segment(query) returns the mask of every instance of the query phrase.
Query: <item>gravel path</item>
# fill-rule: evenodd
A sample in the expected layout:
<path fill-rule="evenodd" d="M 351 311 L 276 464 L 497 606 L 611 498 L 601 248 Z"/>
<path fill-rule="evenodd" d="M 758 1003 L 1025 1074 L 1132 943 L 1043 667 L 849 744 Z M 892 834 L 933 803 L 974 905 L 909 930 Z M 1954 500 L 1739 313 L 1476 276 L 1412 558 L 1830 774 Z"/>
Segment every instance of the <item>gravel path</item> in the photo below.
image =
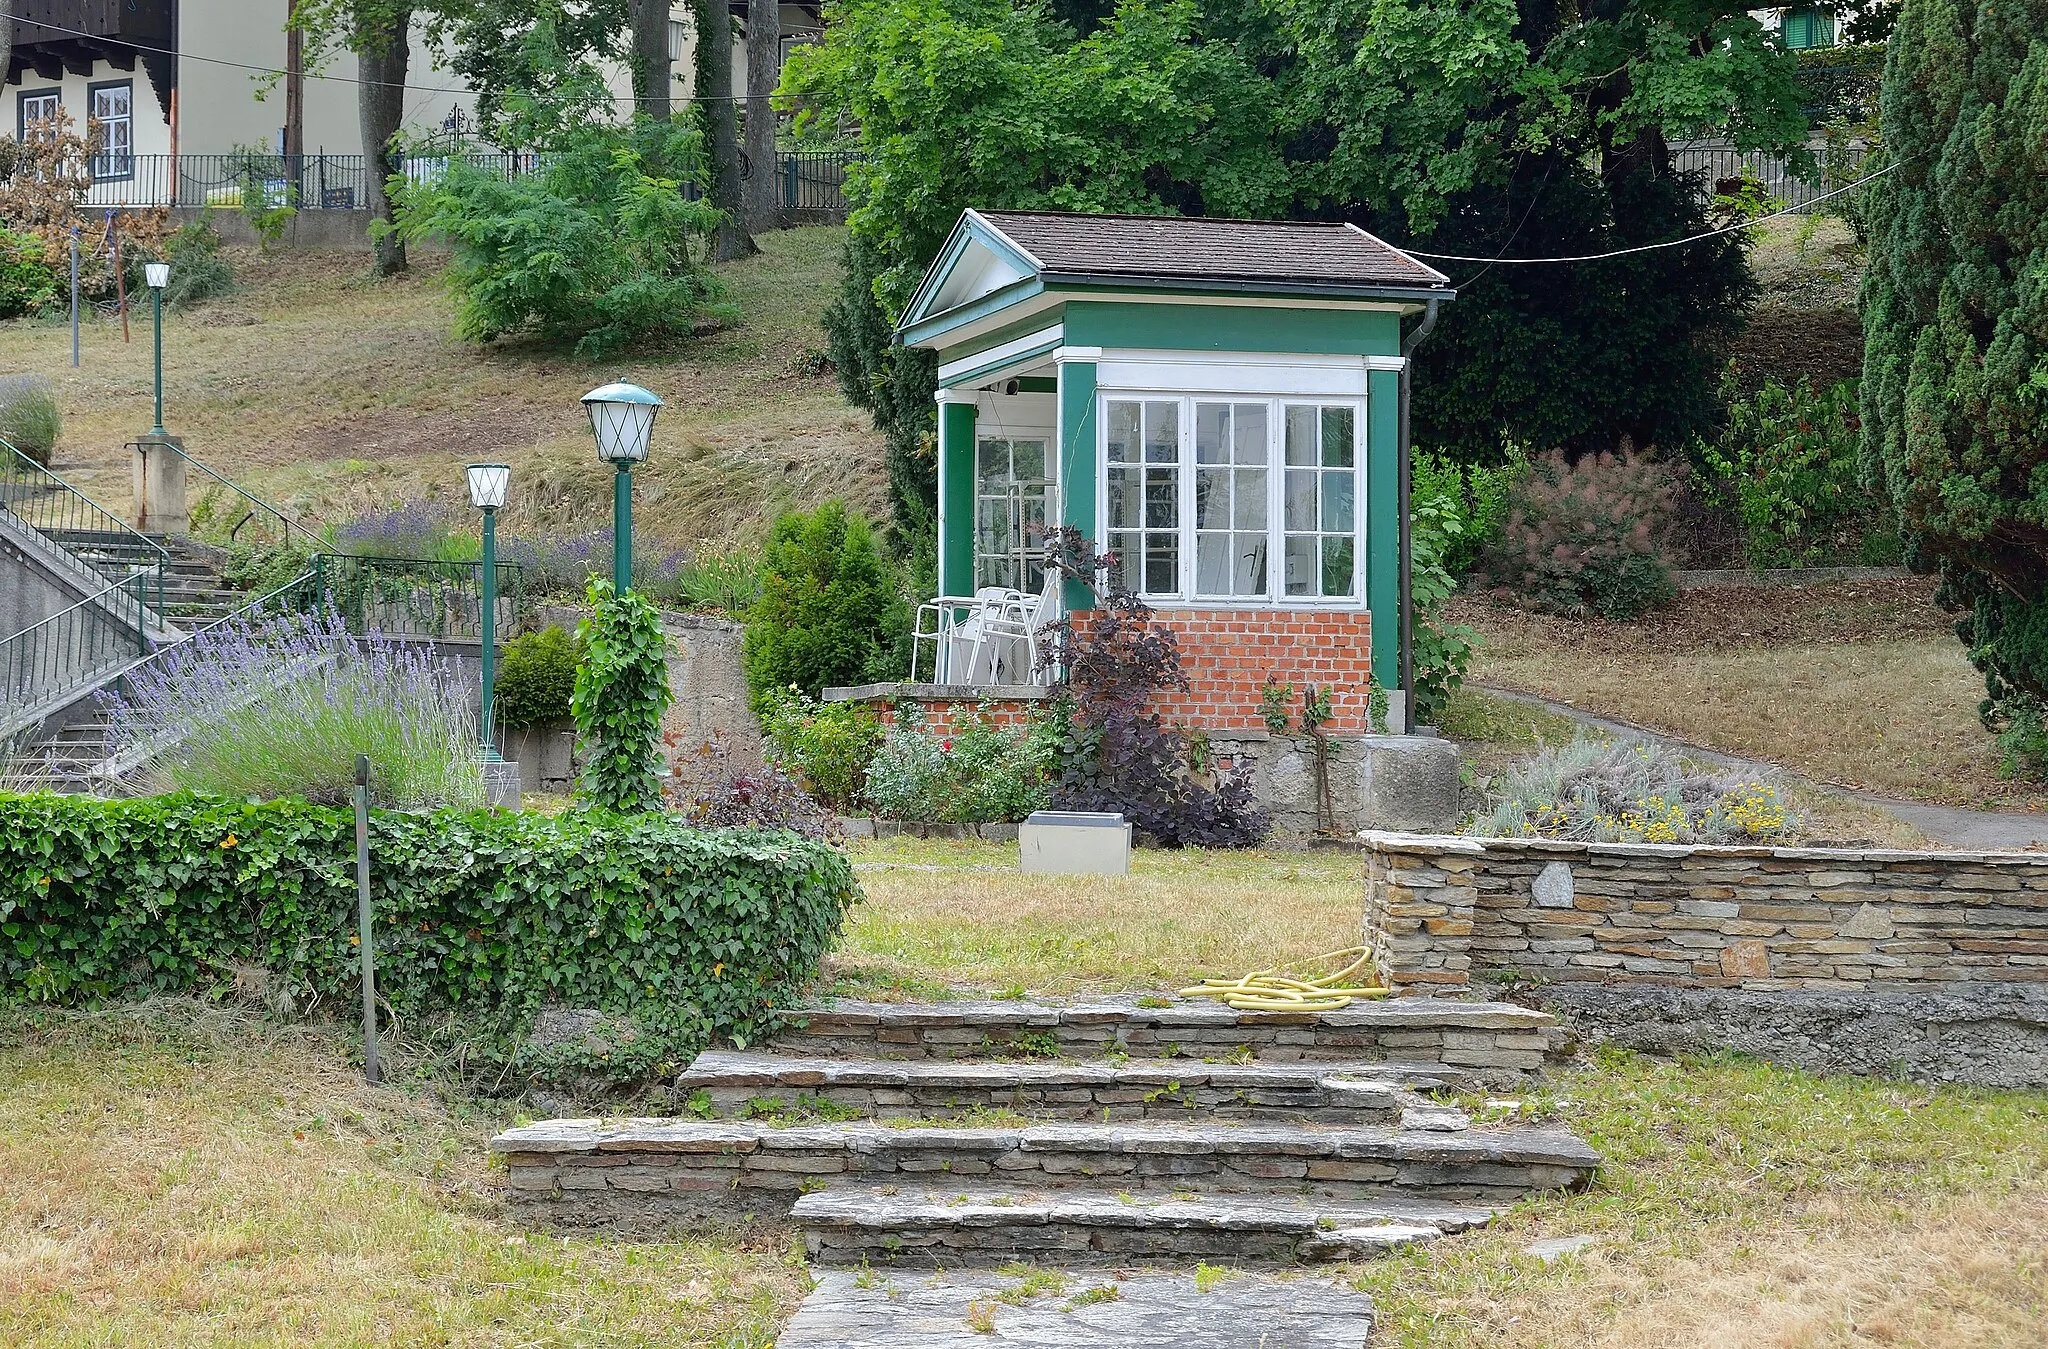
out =
<path fill-rule="evenodd" d="M 2048 816 L 2030 813 L 1979 811 L 1898 799 L 1821 784 L 1773 764 L 1738 757 L 1623 720 L 1605 717 L 1565 703 L 1532 694 L 1485 684 L 1474 684 L 1477 689 L 1489 695 L 1546 709 L 1607 733 L 1664 744 L 1698 761 L 1741 771 L 1785 777 L 1868 804 L 1910 824 L 1937 843 L 1952 848 L 1993 850 L 2048 846 Z"/>

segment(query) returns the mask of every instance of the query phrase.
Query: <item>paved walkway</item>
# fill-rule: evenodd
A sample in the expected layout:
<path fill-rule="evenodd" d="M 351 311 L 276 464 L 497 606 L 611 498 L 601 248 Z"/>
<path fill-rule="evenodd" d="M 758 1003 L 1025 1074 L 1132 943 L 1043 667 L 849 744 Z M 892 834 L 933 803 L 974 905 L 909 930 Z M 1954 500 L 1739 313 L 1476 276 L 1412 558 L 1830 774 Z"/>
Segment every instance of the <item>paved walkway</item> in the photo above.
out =
<path fill-rule="evenodd" d="M 1365 1349 L 1373 1327 L 1372 1301 L 1365 1295 L 1321 1276 L 1280 1277 L 1232 1272 L 1205 1281 L 1192 1274 L 1094 1269 L 1068 1270 L 1035 1278 L 971 1272 L 876 1271 L 826 1271 L 776 1342 L 776 1349 L 980 1349 L 991 1344 L 1061 1349 Z"/>
<path fill-rule="evenodd" d="M 1912 825 L 1936 843 L 1952 848 L 1993 850 L 2048 846 L 2048 815 L 2014 812 L 1977 811 L 1905 800 L 1823 784 L 1773 764 L 1732 755 L 1626 721 L 1602 716 L 1550 698 L 1486 684 L 1473 684 L 1476 689 L 1492 696 L 1543 708 L 1608 733 L 1664 744 L 1698 761 L 1742 771 L 1788 778 L 1865 803 Z"/>

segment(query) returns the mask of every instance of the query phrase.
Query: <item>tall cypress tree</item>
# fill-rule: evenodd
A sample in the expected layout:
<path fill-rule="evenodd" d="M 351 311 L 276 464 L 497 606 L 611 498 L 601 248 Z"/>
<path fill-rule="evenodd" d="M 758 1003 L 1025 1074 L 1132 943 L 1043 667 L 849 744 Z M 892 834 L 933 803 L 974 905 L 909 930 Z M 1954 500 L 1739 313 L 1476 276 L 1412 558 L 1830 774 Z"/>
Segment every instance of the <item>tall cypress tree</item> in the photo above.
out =
<path fill-rule="evenodd" d="M 2043 711 L 2048 709 L 2048 0 L 2000 0 L 1974 7 L 1962 0 L 1904 0 L 1889 53 L 1881 101 L 1882 137 L 1897 166 L 1873 187 L 1870 260 L 1862 296 L 1866 341 L 1863 396 L 1865 470 L 1895 502 L 1914 564 L 1941 575 L 1940 601 L 1963 612 L 1957 630 L 1988 685 L 1982 712 L 1987 728 L 2018 733 L 2006 745 L 2037 772 L 2048 765 Z"/>

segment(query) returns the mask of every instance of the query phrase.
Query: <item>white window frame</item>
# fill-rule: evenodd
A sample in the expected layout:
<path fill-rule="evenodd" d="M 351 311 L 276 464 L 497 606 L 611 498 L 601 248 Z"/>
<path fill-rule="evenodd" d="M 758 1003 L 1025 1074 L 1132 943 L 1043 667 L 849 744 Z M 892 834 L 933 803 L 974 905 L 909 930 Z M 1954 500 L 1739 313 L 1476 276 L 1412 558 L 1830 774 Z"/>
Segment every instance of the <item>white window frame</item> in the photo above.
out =
<path fill-rule="evenodd" d="M 1109 547 L 1109 406 L 1116 402 L 1177 401 L 1179 405 L 1179 540 L 1178 587 L 1174 594 L 1138 592 L 1148 605 L 1161 609 L 1368 610 L 1366 555 L 1369 492 L 1367 400 L 1363 396 L 1312 392 L 1297 393 L 1116 387 L 1096 391 L 1096 533 L 1099 547 Z M 1267 592 L 1264 596 L 1206 595 L 1196 590 L 1197 572 L 1195 502 L 1195 408 L 1198 403 L 1262 403 L 1267 405 Z M 1352 595 L 1346 596 L 1290 596 L 1285 593 L 1285 415 L 1289 404 L 1321 408 L 1346 407 L 1352 411 L 1354 495 Z"/>
<path fill-rule="evenodd" d="M 103 182 L 131 180 L 134 176 L 136 155 L 134 143 L 135 117 L 133 80 L 117 80 L 92 83 L 88 86 L 87 101 L 88 127 L 96 119 L 102 129 L 101 149 L 90 160 L 94 180 Z M 128 99 L 126 116 L 117 119 L 98 118 L 96 106 L 100 95 L 115 90 L 123 91 Z M 116 123 L 124 128 L 124 144 L 117 152 L 113 147 L 113 139 L 107 128 Z"/>
<path fill-rule="evenodd" d="M 17 138 L 23 140 L 28 138 L 31 121 L 53 120 L 62 108 L 62 92 L 60 88 L 51 87 L 31 90 L 23 90 L 17 94 Z M 30 104 L 41 105 L 47 102 L 49 109 L 48 115 L 31 119 L 29 112 Z"/>

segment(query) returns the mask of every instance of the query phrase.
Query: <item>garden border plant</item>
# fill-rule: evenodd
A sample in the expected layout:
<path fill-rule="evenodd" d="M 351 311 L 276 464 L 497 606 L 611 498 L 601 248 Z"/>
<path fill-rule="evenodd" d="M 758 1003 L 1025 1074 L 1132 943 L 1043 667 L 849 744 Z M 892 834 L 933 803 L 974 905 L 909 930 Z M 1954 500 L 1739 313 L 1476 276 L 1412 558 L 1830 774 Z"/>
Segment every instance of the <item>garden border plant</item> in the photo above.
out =
<path fill-rule="evenodd" d="M 402 1028 L 417 1035 L 438 1019 L 472 1044 L 471 1066 L 527 1075 L 573 1068 L 623 1080 L 670 1070 L 717 1036 L 742 1044 L 760 1039 L 812 978 L 858 894 L 849 860 L 834 848 L 784 831 L 700 830 L 671 815 L 574 811 L 556 815 L 448 811 L 371 813 L 370 846 L 379 993 Z M 254 804 L 190 795 L 121 800 L 39 794 L 0 797 L 0 1003 L 86 1004 L 159 993 L 223 994 L 259 967 L 281 1006 L 346 1008 L 358 990 L 352 811 L 289 800 Z M 549 1006 L 592 1008 L 632 1030 L 630 1040 L 538 1062 L 521 1044 L 538 1013 Z"/>

